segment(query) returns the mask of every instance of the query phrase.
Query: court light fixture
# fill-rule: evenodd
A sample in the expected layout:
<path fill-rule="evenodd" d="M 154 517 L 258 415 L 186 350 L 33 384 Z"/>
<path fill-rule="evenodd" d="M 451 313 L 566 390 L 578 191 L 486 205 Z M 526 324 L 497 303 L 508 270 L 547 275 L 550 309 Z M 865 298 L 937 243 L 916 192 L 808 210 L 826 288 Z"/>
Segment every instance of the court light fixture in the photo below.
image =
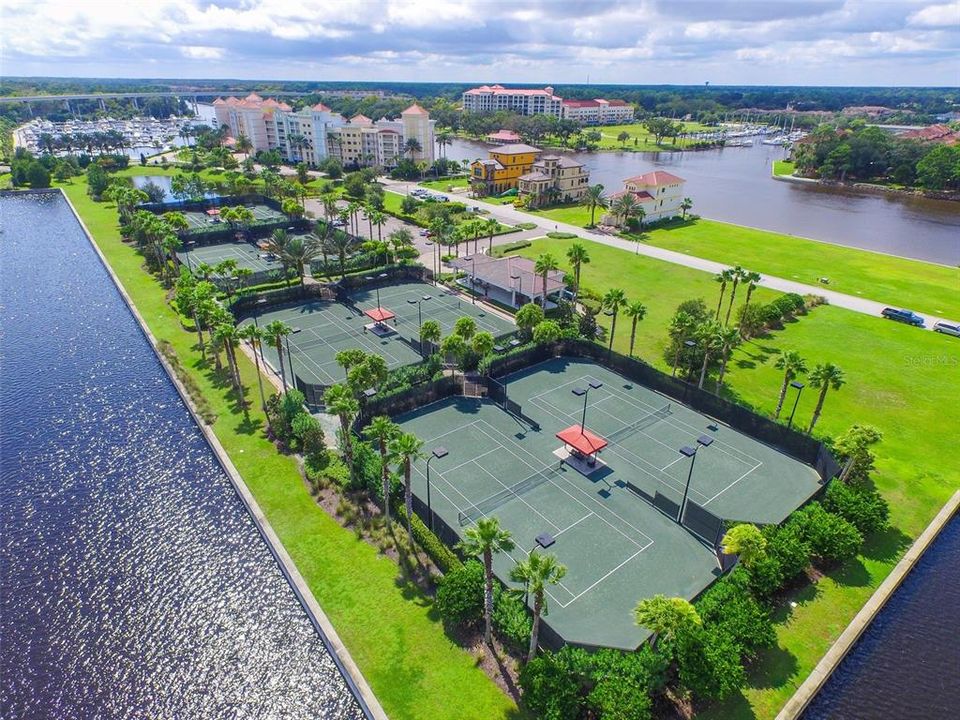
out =
<path fill-rule="evenodd" d="M 698 444 L 704 447 L 708 447 L 714 442 L 714 438 L 706 435 L 702 435 L 697 438 Z"/>

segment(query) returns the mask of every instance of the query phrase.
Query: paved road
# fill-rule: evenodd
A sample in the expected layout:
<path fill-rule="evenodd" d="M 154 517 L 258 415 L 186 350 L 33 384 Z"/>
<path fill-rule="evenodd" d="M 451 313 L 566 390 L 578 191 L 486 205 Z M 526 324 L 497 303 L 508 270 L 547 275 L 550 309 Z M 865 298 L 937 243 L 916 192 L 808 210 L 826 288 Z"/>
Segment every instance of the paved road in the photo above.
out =
<path fill-rule="evenodd" d="M 557 222 L 517 210 L 511 206 L 488 203 L 480 199 L 464 198 L 465 202 L 489 210 L 493 216 L 506 223 L 535 222 L 542 232 L 530 231 L 526 234 L 541 235 L 545 232 L 554 230 L 573 233 L 595 242 L 676 264 L 715 274 L 730 266 L 724 264 L 677 252 L 620 238 L 616 236 L 589 230 L 562 222 Z M 759 285 L 782 292 L 790 292 L 802 295 L 813 294 L 825 297 L 831 305 L 878 317 L 885 306 L 898 306 L 895 300 L 883 303 L 830 290 L 822 286 L 813 286 L 765 274 Z M 416 187 L 415 183 L 384 180 L 388 189 L 403 194 Z M 517 233 L 493 239 L 496 245 L 522 238 Z M 934 323 L 946 319 L 924 314 L 927 329 L 931 329 Z"/>

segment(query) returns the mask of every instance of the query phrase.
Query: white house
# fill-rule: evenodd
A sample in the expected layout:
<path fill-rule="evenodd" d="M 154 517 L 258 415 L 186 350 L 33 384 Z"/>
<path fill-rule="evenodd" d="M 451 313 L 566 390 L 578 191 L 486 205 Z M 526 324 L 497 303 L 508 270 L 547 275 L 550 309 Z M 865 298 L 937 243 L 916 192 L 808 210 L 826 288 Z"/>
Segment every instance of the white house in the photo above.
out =
<path fill-rule="evenodd" d="M 641 205 L 644 211 L 644 222 L 651 222 L 682 215 L 683 211 L 681 207 L 684 197 L 685 180 L 666 171 L 657 170 L 624 180 L 625 189 L 610 196 L 611 203 L 621 196 L 628 193 L 633 195 Z M 614 224 L 614 219 L 608 213 L 602 221 L 607 224 Z"/>

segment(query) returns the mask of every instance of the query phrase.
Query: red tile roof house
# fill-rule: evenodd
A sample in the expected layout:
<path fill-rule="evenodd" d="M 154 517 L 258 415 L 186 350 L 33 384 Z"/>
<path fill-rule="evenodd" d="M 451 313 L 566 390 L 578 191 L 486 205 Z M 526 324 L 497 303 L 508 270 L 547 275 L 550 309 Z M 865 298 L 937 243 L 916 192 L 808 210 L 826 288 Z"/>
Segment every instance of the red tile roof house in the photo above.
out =
<path fill-rule="evenodd" d="M 682 215 L 683 211 L 681 204 L 684 198 L 685 179 L 665 171 L 657 170 L 624 180 L 625 189 L 609 195 L 609 204 L 612 206 L 618 197 L 630 193 L 640 204 L 644 211 L 643 222 L 652 222 Z M 608 211 L 602 218 L 602 224 L 616 225 L 619 221 Z"/>
<path fill-rule="evenodd" d="M 947 125 L 941 124 L 937 124 L 923 128 L 902 133 L 900 137 L 904 139 L 914 139 L 926 142 L 931 142 L 952 145 L 957 144 L 960 140 L 960 133 L 956 132 Z"/>

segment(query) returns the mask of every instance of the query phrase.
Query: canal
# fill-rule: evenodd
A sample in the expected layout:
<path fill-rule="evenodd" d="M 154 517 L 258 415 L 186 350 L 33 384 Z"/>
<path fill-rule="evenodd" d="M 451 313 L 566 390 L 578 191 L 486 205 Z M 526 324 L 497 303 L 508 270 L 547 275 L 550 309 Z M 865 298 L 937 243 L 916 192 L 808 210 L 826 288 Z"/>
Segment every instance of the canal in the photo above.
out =
<path fill-rule="evenodd" d="M 803 720 L 828 720 L 834 718 L 849 720 L 873 720 L 877 718 L 940 718 L 957 717 L 960 700 L 960 564 L 960 516 L 954 516 L 927 550 L 807 708 Z"/>
<path fill-rule="evenodd" d="M 686 193 L 694 202 L 693 212 L 707 218 L 850 246 L 951 265 L 960 264 L 960 203 L 904 196 L 829 189 L 823 187 L 776 181 L 770 178 L 772 162 L 785 156 L 780 146 L 761 145 L 758 138 L 753 147 L 683 152 L 640 153 L 622 152 L 566 153 L 589 167 L 591 184 L 602 183 L 609 194 L 623 188 L 624 179 L 656 169 L 662 169 L 686 178 Z M 446 148 L 447 157 L 457 161 L 487 156 L 490 145 L 457 139 Z"/>
<path fill-rule="evenodd" d="M 291 718 L 360 719 L 364 715 L 335 663 L 92 248 L 64 198 L 53 194 L 0 197 L 0 600 L 0 718 Z"/>

